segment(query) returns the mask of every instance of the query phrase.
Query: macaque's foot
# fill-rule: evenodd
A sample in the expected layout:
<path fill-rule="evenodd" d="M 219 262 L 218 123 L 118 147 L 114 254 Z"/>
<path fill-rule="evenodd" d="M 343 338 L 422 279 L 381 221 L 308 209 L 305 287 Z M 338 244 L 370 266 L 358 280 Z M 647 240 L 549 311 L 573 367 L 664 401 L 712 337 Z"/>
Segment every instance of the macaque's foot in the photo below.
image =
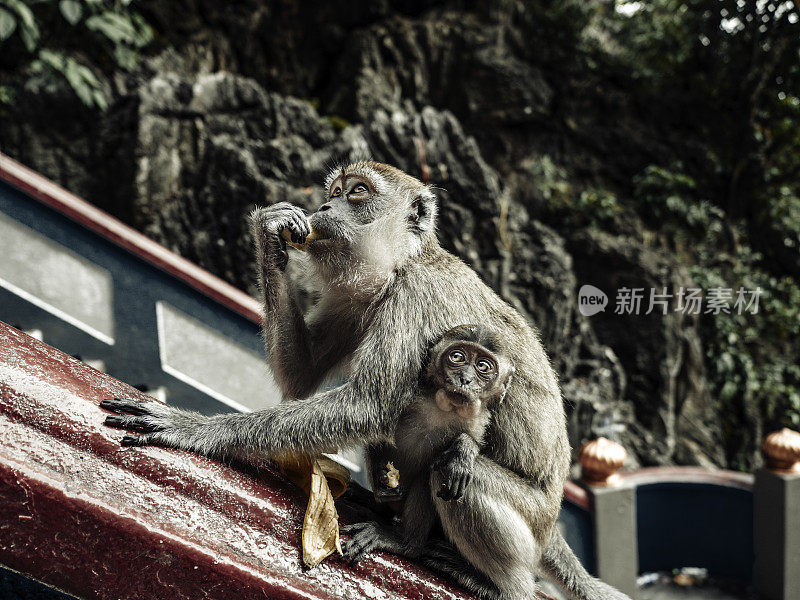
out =
<path fill-rule="evenodd" d="M 339 528 L 341 532 L 350 534 L 350 539 L 343 542 L 342 547 L 344 559 L 354 563 L 358 562 L 366 555 L 376 551 L 385 550 L 397 552 L 399 548 L 393 535 L 377 522 L 372 521 L 353 524 Z"/>
<path fill-rule="evenodd" d="M 121 440 L 122 446 L 138 446 L 153 445 L 201 451 L 193 442 L 202 426 L 208 422 L 208 417 L 195 413 L 174 408 L 155 401 L 144 401 L 116 398 L 100 401 L 100 407 L 117 414 L 106 417 L 105 425 L 140 432 L 140 435 L 125 435 Z"/>

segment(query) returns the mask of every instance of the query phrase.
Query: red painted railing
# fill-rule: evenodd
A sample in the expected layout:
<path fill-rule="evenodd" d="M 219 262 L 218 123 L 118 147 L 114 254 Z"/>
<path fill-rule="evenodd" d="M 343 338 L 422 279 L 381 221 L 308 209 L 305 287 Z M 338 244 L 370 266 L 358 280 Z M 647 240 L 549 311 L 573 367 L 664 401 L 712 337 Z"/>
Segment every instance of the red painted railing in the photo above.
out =
<path fill-rule="evenodd" d="M 640 486 L 650 484 L 675 482 L 680 483 L 700 483 L 741 489 L 751 491 L 753 487 L 753 474 L 720 469 L 714 470 L 700 467 L 668 466 L 666 467 L 650 467 L 621 473 L 622 480 L 628 485 Z"/>

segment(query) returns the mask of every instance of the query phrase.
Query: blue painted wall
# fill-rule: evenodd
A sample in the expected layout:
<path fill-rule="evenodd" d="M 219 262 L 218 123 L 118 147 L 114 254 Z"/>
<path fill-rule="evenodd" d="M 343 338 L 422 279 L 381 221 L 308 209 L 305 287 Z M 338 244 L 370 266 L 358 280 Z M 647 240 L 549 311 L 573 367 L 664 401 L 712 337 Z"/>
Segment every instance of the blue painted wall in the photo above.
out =
<path fill-rule="evenodd" d="M 671 482 L 642 485 L 637 488 L 637 530 L 639 554 L 639 572 L 665 571 L 682 567 L 699 567 L 708 569 L 709 574 L 748 581 L 752 578 L 753 552 L 753 493 L 748 490 L 727 486 L 687 482 Z"/>

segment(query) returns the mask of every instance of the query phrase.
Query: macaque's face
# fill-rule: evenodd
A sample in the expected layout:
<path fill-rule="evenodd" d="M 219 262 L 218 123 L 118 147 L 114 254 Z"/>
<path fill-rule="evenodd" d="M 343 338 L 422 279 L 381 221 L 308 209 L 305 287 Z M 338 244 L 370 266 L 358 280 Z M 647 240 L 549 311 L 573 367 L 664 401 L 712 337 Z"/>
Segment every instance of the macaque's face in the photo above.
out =
<path fill-rule="evenodd" d="M 363 162 L 336 169 L 330 173 L 325 183 L 323 203 L 315 213 L 310 216 L 310 225 L 319 231 L 323 240 L 310 246 L 318 252 L 344 247 L 357 247 L 373 237 L 379 238 L 384 245 L 399 237 L 407 236 L 409 230 L 407 219 L 414 196 L 413 191 L 424 187 L 419 181 L 391 167 L 379 163 Z"/>
<path fill-rule="evenodd" d="M 365 175 L 343 171 L 331 181 L 327 188 L 325 201 L 315 214 L 311 215 L 310 222 L 313 228 L 321 233 L 324 240 L 318 245 L 317 250 L 339 243 L 354 244 L 361 236 L 364 228 L 374 220 L 378 193 L 372 180 Z M 311 246 L 317 246 L 316 242 Z"/>
<path fill-rule="evenodd" d="M 460 339 L 445 347 L 439 354 L 433 383 L 437 389 L 435 397 L 437 405 L 443 411 L 453 411 L 466 418 L 474 417 L 479 413 L 486 402 L 499 401 L 505 390 L 505 382 L 500 380 L 500 363 L 493 353 L 479 344 Z"/>
<path fill-rule="evenodd" d="M 388 165 L 374 162 L 360 162 L 332 170 L 325 183 L 323 203 L 309 218 L 309 223 L 319 237 L 307 246 L 310 257 L 322 265 L 333 267 L 331 273 L 341 276 L 353 271 L 354 263 L 360 265 L 358 273 L 379 280 L 383 279 L 407 259 L 419 252 L 426 240 L 435 240 L 435 199 L 432 193 L 418 180 Z"/>

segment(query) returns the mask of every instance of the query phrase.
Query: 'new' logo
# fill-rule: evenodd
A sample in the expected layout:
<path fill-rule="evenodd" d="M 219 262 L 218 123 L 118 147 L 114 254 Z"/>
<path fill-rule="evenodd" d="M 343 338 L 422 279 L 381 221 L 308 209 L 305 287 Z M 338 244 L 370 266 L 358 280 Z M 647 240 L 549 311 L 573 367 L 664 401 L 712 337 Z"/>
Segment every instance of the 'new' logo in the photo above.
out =
<path fill-rule="evenodd" d="M 591 316 L 605 310 L 608 303 L 608 297 L 603 291 L 591 285 L 583 285 L 580 289 L 578 295 L 578 307 L 582 315 L 587 316 Z"/>

